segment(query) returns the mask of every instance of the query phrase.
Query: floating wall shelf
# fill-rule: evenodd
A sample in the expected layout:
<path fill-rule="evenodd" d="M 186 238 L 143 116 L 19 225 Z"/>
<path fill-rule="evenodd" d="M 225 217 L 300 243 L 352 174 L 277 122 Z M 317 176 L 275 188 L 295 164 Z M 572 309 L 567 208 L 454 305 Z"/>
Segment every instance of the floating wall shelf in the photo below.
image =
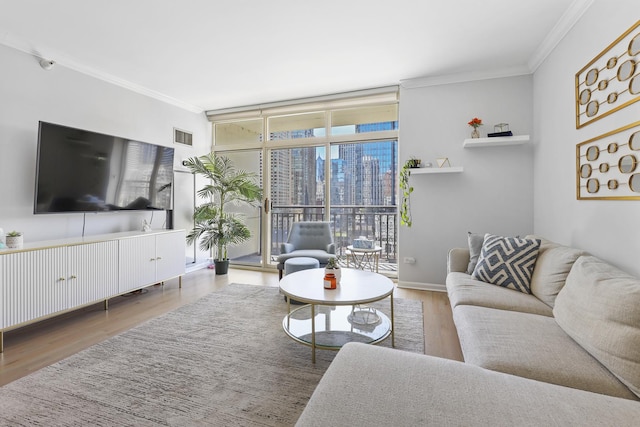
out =
<path fill-rule="evenodd" d="M 463 172 L 463 167 L 450 167 L 436 168 L 430 167 L 432 168 L 414 168 L 410 169 L 410 175 L 419 174 L 428 174 L 449 173 L 459 173 Z"/>
<path fill-rule="evenodd" d="M 481 138 L 477 138 L 465 139 L 463 145 L 466 148 L 500 146 L 521 145 L 527 143 L 530 139 L 530 135 L 515 135 L 517 136 L 503 137 Z"/>

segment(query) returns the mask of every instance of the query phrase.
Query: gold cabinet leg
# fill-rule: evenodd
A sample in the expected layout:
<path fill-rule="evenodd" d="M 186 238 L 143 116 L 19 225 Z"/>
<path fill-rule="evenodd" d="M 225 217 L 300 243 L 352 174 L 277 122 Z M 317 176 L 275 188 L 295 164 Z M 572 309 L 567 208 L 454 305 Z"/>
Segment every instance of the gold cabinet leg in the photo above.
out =
<path fill-rule="evenodd" d="M 179 276 L 179 288 L 182 288 L 182 276 Z"/>
<path fill-rule="evenodd" d="M 104 302 L 104 310 L 107 311 L 108 309 L 109 304 L 109 300 L 107 299 L 105 299 Z"/>
<path fill-rule="evenodd" d="M 4 332 L 2 331 L 0 331 L 0 353 L 3 353 L 4 350 L 3 345 L 3 338 Z"/>

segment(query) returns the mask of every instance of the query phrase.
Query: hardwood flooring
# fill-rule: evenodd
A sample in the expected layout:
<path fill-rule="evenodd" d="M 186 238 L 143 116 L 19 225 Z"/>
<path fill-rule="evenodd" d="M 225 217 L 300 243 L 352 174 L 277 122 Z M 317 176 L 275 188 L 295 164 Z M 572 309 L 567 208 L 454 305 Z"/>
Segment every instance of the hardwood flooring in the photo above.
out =
<path fill-rule="evenodd" d="M 194 301 L 203 296 L 230 283 L 242 283 L 278 287 L 278 274 L 236 269 L 230 269 L 229 274 L 216 276 L 213 270 L 202 269 L 183 276 L 183 286 L 179 288 L 177 278 L 148 288 L 142 293 L 117 297 L 109 300 L 109 310 L 105 311 L 102 303 L 93 305 L 8 332 L 4 333 L 4 353 L 0 353 L 0 385 L 6 384 L 65 358 L 101 341 L 118 334 L 152 318 Z M 425 340 L 425 354 L 457 360 L 463 360 L 446 293 L 396 288 L 395 297 L 421 300 L 423 304 Z"/>

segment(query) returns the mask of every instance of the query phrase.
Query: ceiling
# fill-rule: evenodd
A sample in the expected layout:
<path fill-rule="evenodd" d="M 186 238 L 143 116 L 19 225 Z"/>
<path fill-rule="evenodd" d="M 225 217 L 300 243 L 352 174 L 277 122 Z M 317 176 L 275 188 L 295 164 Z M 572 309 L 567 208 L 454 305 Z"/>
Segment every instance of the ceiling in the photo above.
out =
<path fill-rule="evenodd" d="M 418 78 L 427 82 L 531 73 L 594 0 L 315 0 L 103 0 L 0 0 L 0 43 L 57 62 L 51 73 L 60 67 L 67 67 L 120 85 L 193 111 L 212 110 L 399 84 L 405 80 Z"/>

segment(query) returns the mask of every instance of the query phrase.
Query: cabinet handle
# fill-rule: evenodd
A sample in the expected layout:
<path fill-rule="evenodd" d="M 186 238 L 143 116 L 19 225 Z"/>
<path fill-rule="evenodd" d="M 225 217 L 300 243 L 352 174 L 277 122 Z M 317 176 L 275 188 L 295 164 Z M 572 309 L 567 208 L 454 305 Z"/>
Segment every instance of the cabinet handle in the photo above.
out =
<path fill-rule="evenodd" d="M 163 258 L 161 257 L 157 257 L 156 260 L 160 260 Z"/>
<path fill-rule="evenodd" d="M 59 277 L 58 281 L 65 281 L 65 278 L 63 277 Z"/>
<path fill-rule="evenodd" d="M 150 261 L 152 262 L 156 260 L 155 258 L 151 258 Z"/>
<path fill-rule="evenodd" d="M 70 279 L 75 279 L 78 277 L 76 275 L 72 275 L 71 274 Z"/>

